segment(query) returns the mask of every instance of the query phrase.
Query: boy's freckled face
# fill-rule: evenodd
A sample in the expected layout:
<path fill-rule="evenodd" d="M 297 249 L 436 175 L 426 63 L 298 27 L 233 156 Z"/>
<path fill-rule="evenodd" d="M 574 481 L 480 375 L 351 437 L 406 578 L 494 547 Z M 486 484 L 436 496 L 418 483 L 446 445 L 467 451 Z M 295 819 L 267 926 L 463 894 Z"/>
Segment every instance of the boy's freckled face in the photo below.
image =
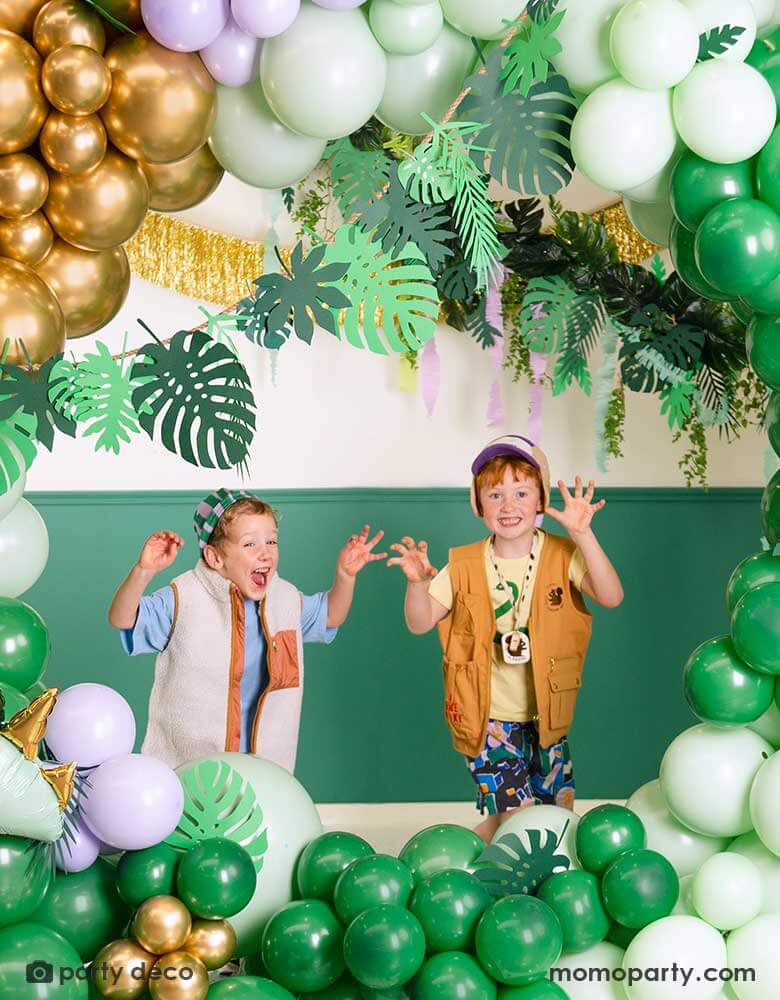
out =
<path fill-rule="evenodd" d="M 238 588 L 246 599 L 258 601 L 263 598 L 269 583 L 278 566 L 278 533 L 273 517 L 268 514 L 242 513 L 229 526 L 226 540 L 220 544 L 218 551 L 219 560 L 218 571 Z"/>
<path fill-rule="evenodd" d="M 489 487 L 483 487 L 480 491 L 480 501 L 486 526 L 490 532 L 500 538 L 509 540 L 520 538 L 534 529 L 537 515 L 541 510 L 541 495 L 539 486 L 535 479 L 521 474 L 518 477 L 511 467 L 506 467 L 501 482 Z"/>

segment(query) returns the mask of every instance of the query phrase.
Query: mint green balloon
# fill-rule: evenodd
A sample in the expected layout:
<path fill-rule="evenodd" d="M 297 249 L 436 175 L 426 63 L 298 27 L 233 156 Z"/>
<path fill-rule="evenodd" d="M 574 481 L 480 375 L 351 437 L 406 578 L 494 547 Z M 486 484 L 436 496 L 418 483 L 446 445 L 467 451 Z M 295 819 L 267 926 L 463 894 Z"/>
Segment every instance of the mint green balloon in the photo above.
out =
<path fill-rule="evenodd" d="M 372 0 L 369 10 L 369 23 L 376 39 L 386 52 L 397 54 L 415 54 L 423 51 L 433 44 L 441 31 L 444 23 L 441 7 L 438 1 L 420 3 L 413 6 L 401 6 L 394 0 Z"/>
<path fill-rule="evenodd" d="M 618 75 L 609 51 L 609 40 L 612 23 L 616 14 L 624 4 L 626 0 L 561 0 L 555 11 L 565 10 L 565 15 L 553 35 L 561 46 L 561 51 L 552 57 L 553 65 L 567 80 L 574 91 L 588 95 L 599 86 Z"/>
<path fill-rule="evenodd" d="M 610 51 L 614 64 L 623 78 L 633 85 L 648 90 L 660 90 L 677 85 L 688 75 L 698 59 L 699 32 L 689 11 L 677 0 L 633 0 L 619 11 L 613 22 L 610 37 Z"/>
<path fill-rule="evenodd" d="M 693 878 L 691 898 L 697 914 L 712 926 L 722 931 L 729 931 L 745 924 L 758 915 L 763 905 L 764 889 L 760 871 L 753 862 L 739 854 L 724 851 L 705 861 Z"/>
<path fill-rule="evenodd" d="M 528 0 L 475 0 L 440 0 L 445 20 L 463 34 L 481 39 L 502 39 L 508 30 L 508 22 L 515 20 L 525 11 Z"/>
<path fill-rule="evenodd" d="M 431 127 L 420 115 L 423 111 L 436 121 L 440 120 L 461 92 L 465 78 L 470 72 L 476 59 L 476 53 L 469 37 L 445 25 L 433 44 L 423 52 L 413 55 L 387 55 L 387 81 L 375 115 L 386 125 L 406 134 L 425 135 Z"/>
<path fill-rule="evenodd" d="M 305 0 L 292 26 L 277 36 L 264 40 L 260 64 L 260 80 L 271 109 L 282 122 L 295 132 L 321 139 L 333 139 L 347 135 L 361 127 L 374 114 L 385 87 L 386 57 L 360 10 L 326 10 Z"/>
<path fill-rule="evenodd" d="M 623 203 L 627 216 L 637 232 L 652 243 L 664 248 L 669 246 L 671 228 L 674 218 L 668 197 L 665 201 L 648 203 L 634 202 L 624 197 Z"/>

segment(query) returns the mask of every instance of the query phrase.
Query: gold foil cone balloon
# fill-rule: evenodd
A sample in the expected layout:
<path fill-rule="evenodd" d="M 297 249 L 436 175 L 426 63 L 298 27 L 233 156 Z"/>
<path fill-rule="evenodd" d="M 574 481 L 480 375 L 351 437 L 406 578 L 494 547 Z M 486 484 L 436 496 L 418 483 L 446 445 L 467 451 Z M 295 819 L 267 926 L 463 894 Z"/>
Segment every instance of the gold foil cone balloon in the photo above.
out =
<path fill-rule="evenodd" d="M 107 944 L 97 955 L 91 970 L 96 988 L 100 995 L 115 1000 L 135 1000 L 146 995 L 148 977 L 157 957 L 149 954 L 136 941 L 121 939 Z"/>
<path fill-rule="evenodd" d="M 10 153 L 24 149 L 36 139 L 48 111 L 48 106 L 40 86 L 41 60 L 34 48 L 18 35 L 8 31 L 0 30 L 0 153 Z"/>
<path fill-rule="evenodd" d="M 0 0 L 0 28 L 8 30 L 31 39 L 34 21 L 38 12 L 47 0 Z"/>
<path fill-rule="evenodd" d="M 44 94 L 57 110 L 70 115 L 89 115 L 99 110 L 107 100 L 111 89 L 111 76 L 104 58 L 95 50 L 82 45 L 66 45 L 52 52 L 46 59 L 42 68 L 41 81 Z"/>
<path fill-rule="evenodd" d="M 207 198 L 216 188 L 224 173 L 224 169 L 215 158 L 207 144 L 179 161 L 169 164 L 153 164 L 139 161 L 148 181 L 150 190 L 150 208 L 161 211 L 178 211 L 194 206 Z"/>
<path fill-rule="evenodd" d="M 100 53 L 104 52 L 106 41 L 104 22 L 94 9 L 80 0 L 50 0 L 40 10 L 36 16 L 33 28 L 33 43 L 43 59 L 57 49 L 66 45 L 84 45 Z"/>
<path fill-rule="evenodd" d="M 132 925 L 131 932 L 142 947 L 157 955 L 169 953 L 181 949 L 191 930 L 191 916 L 186 906 L 178 899 L 168 895 L 159 895 L 148 899 L 142 903 L 136 912 Z"/>
<path fill-rule="evenodd" d="M 170 163 L 189 155 L 206 142 L 212 125 L 216 107 L 214 82 L 196 53 L 179 53 L 163 48 L 146 33 L 119 38 L 106 53 L 106 60 L 112 75 L 112 89 L 109 99 L 100 112 L 112 142 L 129 156 L 151 163 Z"/>
<path fill-rule="evenodd" d="M 0 355 L 6 344 L 11 345 L 5 361 L 10 364 L 26 364 L 28 355 L 32 364 L 41 364 L 53 355 L 62 351 L 65 343 L 65 328 L 63 312 L 55 296 L 43 279 L 24 263 L 0 257 Z"/>
<path fill-rule="evenodd" d="M 226 919 L 217 919 L 211 920 L 197 919 L 192 922 L 192 928 L 181 950 L 200 960 L 209 971 L 219 969 L 233 957 L 236 947 L 236 934 L 231 924 Z"/>
<path fill-rule="evenodd" d="M 49 189 L 49 179 L 45 169 L 38 160 L 25 153 L 15 153 L 0 157 L 0 216 L 13 219 L 30 215 L 38 211 L 45 202 Z"/>
<path fill-rule="evenodd" d="M 148 206 L 149 192 L 147 181 L 139 165 L 110 148 L 101 163 L 88 173 L 75 175 L 56 174 L 51 178 L 49 195 L 44 210 L 55 232 L 61 237 L 76 246 L 86 250 L 106 250 L 120 245 L 132 236 L 141 225 Z"/>
<path fill-rule="evenodd" d="M 54 238 L 52 229 L 41 211 L 23 218 L 15 219 L 0 219 L 0 257 L 7 257 L 33 267 L 43 261 L 52 249 Z"/>
<path fill-rule="evenodd" d="M 86 173 L 101 163 L 106 154 L 108 143 L 105 127 L 97 114 L 77 117 L 53 111 L 47 119 L 41 131 L 39 142 L 41 153 L 50 167 L 59 173 L 70 175 Z"/>
<path fill-rule="evenodd" d="M 209 989 L 208 973 L 205 966 L 198 959 L 183 951 L 176 951 L 160 958 L 152 971 L 148 985 L 150 996 L 155 1000 L 205 1000 Z"/>
<path fill-rule="evenodd" d="M 28 760 L 35 760 L 38 753 L 38 746 L 44 735 L 50 714 L 55 705 L 59 689 L 55 688 L 49 688 L 18 712 L 13 715 L 2 732 L 3 736 L 15 744 Z"/>
<path fill-rule="evenodd" d="M 122 247 L 98 252 L 81 250 L 62 240 L 56 240 L 50 254 L 35 268 L 55 294 L 64 313 L 66 338 L 73 339 L 93 333 L 109 322 L 120 309 L 126 298 L 130 281 L 130 270 L 126 254 Z"/>

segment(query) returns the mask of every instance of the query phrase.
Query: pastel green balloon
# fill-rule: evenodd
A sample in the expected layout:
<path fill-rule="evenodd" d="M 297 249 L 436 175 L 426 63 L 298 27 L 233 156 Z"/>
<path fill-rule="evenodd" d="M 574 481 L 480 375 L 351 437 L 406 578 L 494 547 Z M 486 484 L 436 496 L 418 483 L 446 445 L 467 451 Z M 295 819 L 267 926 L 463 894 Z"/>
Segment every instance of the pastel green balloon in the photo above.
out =
<path fill-rule="evenodd" d="M 35 847 L 34 842 L 26 838 L 13 836 L 0 835 L 0 928 L 27 920 L 40 904 L 48 891 L 52 876 L 52 868 L 46 857 L 40 851 L 37 857 L 32 853 Z"/>
<path fill-rule="evenodd" d="M 563 952 L 585 951 L 604 939 L 610 926 L 610 920 L 602 903 L 598 878 L 588 871 L 565 871 L 556 873 L 547 878 L 538 891 L 537 898 L 547 903 L 556 915 L 561 925 L 563 937 Z"/>
<path fill-rule="evenodd" d="M 643 183 L 623 191 L 622 196 L 632 202 L 647 203 L 669 202 L 670 184 L 671 176 L 685 149 L 684 145 L 678 139 L 674 152 L 662 170 L 653 177 Z"/>
<path fill-rule="evenodd" d="M 780 995 L 780 968 L 777 945 L 780 938 L 780 916 L 772 914 L 763 914 L 730 934 L 727 941 L 727 963 L 730 968 L 748 969 L 754 972 L 755 980 L 750 976 L 750 981 L 740 981 L 737 987 L 739 1000 L 762 1000 Z"/>
<path fill-rule="evenodd" d="M 601 876 L 612 861 L 618 856 L 628 850 L 644 848 L 646 844 L 646 833 L 642 822 L 638 815 L 626 807 L 607 803 L 589 810 L 581 819 L 576 832 L 576 849 L 581 864 L 586 871 Z"/>
<path fill-rule="evenodd" d="M 756 833 L 766 848 L 776 855 L 780 854 L 780 796 L 776 793 L 780 779 L 780 755 L 775 754 L 763 763 L 754 781 L 750 796 L 750 813 Z"/>
<path fill-rule="evenodd" d="M 360 983 L 374 990 L 394 989 L 408 982 L 419 970 L 425 957 L 425 938 L 418 920 L 413 914 L 399 906 L 389 905 L 379 905 L 363 911 L 348 927 L 344 937 L 344 959 L 349 970 Z"/>
<path fill-rule="evenodd" d="M 780 316 L 755 316 L 748 325 L 746 335 L 746 348 L 749 363 L 758 377 L 771 389 L 775 391 L 780 390 Z"/>
<path fill-rule="evenodd" d="M 558 984 L 544 978 L 526 986 L 500 987 L 498 994 L 498 1000 L 567 1000 L 567 995 Z"/>
<path fill-rule="evenodd" d="M 641 978 L 633 983 L 630 994 L 631 1000 L 679 1000 L 689 997 L 693 1000 L 716 1000 L 719 986 L 704 977 L 713 973 L 706 970 L 719 970 L 727 968 L 726 946 L 721 934 L 702 920 L 691 916 L 678 915 L 664 918 L 642 929 L 628 947 L 623 958 L 623 968 L 640 970 Z M 668 980 L 662 984 L 658 972 L 659 967 L 671 968 L 674 963 L 691 970 L 690 982 L 685 986 L 680 976 L 673 983 Z"/>
<path fill-rule="evenodd" d="M 780 313 L 780 273 L 776 278 L 765 286 L 753 290 L 742 298 L 743 305 L 751 312 L 751 319 L 753 312 L 763 315 L 775 316 Z"/>
<path fill-rule="evenodd" d="M 466 35 L 482 39 L 501 40 L 507 33 L 510 26 L 506 23 L 516 20 L 525 10 L 528 0 L 480 0 L 479 4 L 471 0 L 440 0 L 445 19 L 456 29 Z"/>
<path fill-rule="evenodd" d="M 554 33 L 555 38 L 561 46 L 561 51 L 552 57 L 554 68 L 565 77 L 574 91 L 587 95 L 601 85 L 618 75 L 609 51 L 609 37 L 613 19 L 626 0 L 563 0 L 557 5 L 556 11 L 565 10 L 565 15 Z"/>
<path fill-rule="evenodd" d="M 610 34 L 610 51 L 615 66 L 624 79 L 633 85 L 648 90 L 660 90 L 673 87 L 685 78 L 696 63 L 699 46 L 699 33 L 692 17 L 684 5 L 676 0 L 632 0 L 615 15 Z"/>
<path fill-rule="evenodd" d="M 775 700 L 761 717 L 753 723 L 749 724 L 749 728 L 757 733 L 776 749 L 780 749 L 780 708 L 777 704 L 778 693 L 776 686 L 775 695 Z"/>
<path fill-rule="evenodd" d="M 777 471 L 767 485 L 762 496 L 761 507 L 762 525 L 765 536 L 771 545 L 776 545 L 780 540 L 780 470 Z"/>
<path fill-rule="evenodd" d="M 117 865 L 116 872 L 117 888 L 121 897 L 134 907 L 138 906 L 148 898 L 158 895 L 176 895 L 176 875 L 179 864 L 184 854 L 162 843 L 142 850 L 124 852 Z"/>
<path fill-rule="evenodd" d="M 623 204 L 627 215 L 634 228 L 646 239 L 652 243 L 664 248 L 669 246 L 671 228 L 674 218 L 668 198 L 664 201 L 651 203 L 634 202 L 624 197 Z"/>
<path fill-rule="evenodd" d="M 60 935 L 49 929 L 27 922 L 0 929 L 0 997 L 16 1000 L 88 1000 L 88 986 L 85 979 L 67 978 L 60 982 L 59 970 L 69 968 L 77 971 L 83 964 L 75 949 Z M 58 970 L 51 980 L 48 976 L 49 969 Z M 31 973 L 27 970 L 30 964 L 37 966 Z"/>
<path fill-rule="evenodd" d="M 726 603 L 730 615 L 739 601 L 749 590 L 770 582 L 780 582 L 780 556 L 776 556 L 769 551 L 752 554 L 740 562 L 732 573 L 727 586 L 726 597 Z"/>
<path fill-rule="evenodd" d="M 773 697 L 774 683 L 771 677 L 753 670 L 738 656 L 730 637 L 724 636 L 705 641 L 696 648 L 687 660 L 683 672 L 683 681 L 685 696 L 693 712 L 703 721 L 721 724 L 740 725 L 755 721 L 766 711 Z"/>
<path fill-rule="evenodd" d="M 758 197 L 780 214 L 780 126 L 777 126 L 759 156 L 756 173 Z"/>
<path fill-rule="evenodd" d="M 4 707 L 4 720 L 8 721 L 18 712 L 24 708 L 29 704 L 29 699 L 20 691 L 8 684 L 0 682 L 0 693 Z"/>
<path fill-rule="evenodd" d="M 624 951 L 610 942 L 603 941 L 584 952 L 563 954 L 555 964 L 553 970 L 557 981 L 563 988 L 569 1000 L 625 1000 L 626 994 L 621 980 L 617 977 L 613 980 L 606 980 L 604 972 L 613 973 L 621 968 Z"/>
<path fill-rule="evenodd" d="M 417 886 L 409 903 L 409 908 L 419 920 L 425 934 L 428 953 L 471 950 L 480 918 L 491 902 L 490 895 L 480 880 L 464 870 L 452 869 L 437 873 Z"/>
<path fill-rule="evenodd" d="M 679 895 L 677 901 L 671 915 L 677 915 L 698 916 L 692 900 L 692 892 L 694 875 L 688 875 L 681 879 L 679 885 Z"/>
<path fill-rule="evenodd" d="M 242 87 L 226 87 L 217 85 L 217 115 L 210 139 L 210 145 L 214 155 L 223 167 L 244 182 L 256 187 L 274 189 L 295 184 L 307 175 L 319 161 L 325 149 L 325 140 L 296 134 L 281 123 L 271 110 L 259 82 L 255 81 Z"/>
<path fill-rule="evenodd" d="M 563 941 L 562 928 L 557 916 L 545 902 L 533 896 L 515 895 L 499 899 L 484 914 L 477 929 L 476 951 L 483 968 L 498 982 L 508 985 L 524 985 L 540 978 L 561 955 Z"/>
<path fill-rule="evenodd" d="M 780 583 L 770 582 L 757 587 L 746 593 L 737 604 L 732 614 L 731 633 L 737 652 L 755 670 L 769 674 L 780 675 Z"/>
<path fill-rule="evenodd" d="M 433 44 L 441 31 L 444 23 L 441 6 L 438 1 L 420 3 L 413 6 L 401 6 L 394 0 L 372 0 L 369 10 L 369 23 L 376 39 L 385 51 L 395 54 L 415 54 L 423 51 Z"/>
<path fill-rule="evenodd" d="M 767 410 L 766 419 L 767 429 L 770 443 L 776 455 L 780 456 L 780 393 L 776 392 L 771 394 Z"/>
<path fill-rule="evenodd" d="M 375 112 L 385 87 L 386 57 L 360 9 L 326 10 L 305 0 L 291 28 L 263 42 L 260 64 L 260 80 L 271 110 L 286 126 L 296 132 L 321 139 L 333 139 L 347 135 L 361 127 Z"/>
<path fill-rule="evenodd" d="M 441 824 L 424 829 L 416 834 L 404 845 L 399 853 L 399 858 L 411 871 L 416 885 L 437 873 L 449 869 L 471 869 L 486 846 L 485 842 L 476 834 L 467 828 L 453 824 Z"/>
<path fill-rule="evenodd" d="M 695 238 L 695 259 L 704 278 L 725 294 L 734 297 L 747 294 L 774 279 L 780 271 L 780 215 L 758 200 L 734 198 L 720 203 L 707 214 L 698 229 Z"/>
<path fill-rule="evenodd" d="M 678 877 L 670 862 L 657 852 L 646 849 L 623 852 L 611 863 L 604 874 L 601 888 L 604 905 L 610 916 L 624 926 L 634 928 L 641 928 L 670 914 L 678 898 L 679 888 Z"/>
<path fill-rule="evenodd" d="M 694 233 L 709 211 L 721 202 L 729 198 L 755 198 L 754 162 L 747 161 L 731 164 L 718 164 L 705 160 L 691 152 L 686 152 L 677 163 L 670 180 L 670 191 L 672 206 L 675 216 L 684 227 Z"/>
<path fill-rule="evenodd" d="M 0 647 L 2 654 L 0 661 L 0 681 L 22 691 L 37 681 L 45 670 L 51 648 L 47 626 L 37 611 L 22 601 L 0 596 Z"/>
<path fill-rule="evenodd" d="M 706 861 L 693 877 L 692 900 L 698 915 L 712 926 L 722 931 L 729 931 L 741 926 L 753 919 L 761 910 L 764 892 L 760 873 L 752 861 L 738 854 L 725 852 L 716 855 Z"/>
<path fill-rule="evenodd" d="M 275 914 L 265 927 L 262 939 L 262 957 L 271 977 L 292 992 L 315 992 L 330 986 L 337 981 L 345 969 L 342 950 L 344 934 L 343 929 L 332 909 L 321 900 L 304 900 L 290 903 Z"/>
<path fill-rule="evenodd" d="M 387 55 L 387 80 L 376 111 L 376 117 L 389 127 L 408 134 L 425 135 L 431 128 L 420 115 L 423 111 L 436 121 L 440 120 L 460 93 L 465 79 L 470 72 L 477 57 L 470 38 L 445 24 L 432 46 L 415 55 Z"/>
<path fill-rule="evenodd" d="M 749 860 L 759 872 L 763 888 L 763 895 L 761 913 L 771 913 L 780 914 L 780 858 L 768 849 L 762 842 L 757 834 L 753 831 L 734 840 L 728 847 L 729 853 L 735 853 Z"/>
<path fill-rule="evenodd" d="M 742 28 L 742 33 L 733 45 L 729 46 L 724 52 L 716 54 L 713 58 L 734 61 L 745 61 L 756 39 L 756 15 L 749 0 L 681 0 L 693 18 L 699 35 L 726 24 Z"/>
<path fill-rule="evenodd" d="M 324 834 L 311 842 L 304 850 L 298 862 L 296 877 L 300 896 L 307 899 L 315 898 L 331 902 L 336 883 L 341 873 L 356 859 L 371 856 L 374 852 L 370 844 L 362 838 L 350 833 L 334 831 Z"/>
<path fill-rule="evenodd" d="M 695 234 L 688 231 L 675 219 L 670 229 L 669 240 L 669 249 L 674 267 L 684 284 L 699 295 L 718 301 L 727 301 L 728 297 L 721 292 L 705 279 L 698 266 L 695 256 Z"/>
<path fill-rule="evenodd" d="M 496 1000 L 496 985 L 485 973 L 478 963 L 471 955 L 455 951 L 451 951 L 435 955 L 427 960 L 414 981 L 414 993 L 416 1000 Z"/>
<path fill-rule="evenodd" d="M 339 876 L 334 889 L 334 906 L 342 922 L 347 925 L 366 909 L 382 904 L 391 904 L 405 907 L 409 901 L 414 885 L 412 874 L 407 866 L 400 860 L 388 855 L 377 854 L 355 860 Z"/>

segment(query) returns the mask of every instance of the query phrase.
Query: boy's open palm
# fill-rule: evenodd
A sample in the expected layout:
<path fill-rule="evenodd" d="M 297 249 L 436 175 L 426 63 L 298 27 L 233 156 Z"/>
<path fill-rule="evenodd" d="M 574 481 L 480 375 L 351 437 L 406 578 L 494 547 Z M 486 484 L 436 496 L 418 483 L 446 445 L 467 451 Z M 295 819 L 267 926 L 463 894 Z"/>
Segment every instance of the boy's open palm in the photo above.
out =
<path fill-rule="evenodd" d="M 417 543 L 409 536 L 405 536 L 400 543 L 394 543 L 389 547 L 400 554 L 388 560 L 388 566 L 398 565 L 409 581 L 415 583 L 420 583 L 432 579 L 438 571 L 430 564 L 428 557 L 428 543 L 423 540 Z"/>
<path fill-rule="evenodd" d="M 375 553 L 373 550 L 385 533 L 380 530 L 369 540 L 369 525 L 364 525 L 359 535 L 352 535 L 347 543 L 341 550 L 338 557 L 337 569 L 350 576 L 354 576 L 370 562 L 384 559 L 388 556 L 386 552 Z"/>
<path fill-rule="evenodd" d="M 590 529 L 592 519 L 596 513 L 604 507 L 607 502 L 603 499 L 593 504 L 595 485 L 593 480 L 589 481 L 584 491 L 582 479 L 578 474 L 575 480 L 574 496 L 570 492 L 562 480 L 557 483 L 563 499 L 564 507 L 563 511 L 547 506 L 546 513 L 561 524 L 571 536 L 582 534 Z"/>
<path fill-rule="evenodd" d="M 162 571 L 172 565 L 176 558 L 181 547 L 184 543 L 182 538 L 174 532 L 168 531 L 159 531 L 150 536 L 144 544 L 138 563 L 141 568 L 156 572 Z"/>

